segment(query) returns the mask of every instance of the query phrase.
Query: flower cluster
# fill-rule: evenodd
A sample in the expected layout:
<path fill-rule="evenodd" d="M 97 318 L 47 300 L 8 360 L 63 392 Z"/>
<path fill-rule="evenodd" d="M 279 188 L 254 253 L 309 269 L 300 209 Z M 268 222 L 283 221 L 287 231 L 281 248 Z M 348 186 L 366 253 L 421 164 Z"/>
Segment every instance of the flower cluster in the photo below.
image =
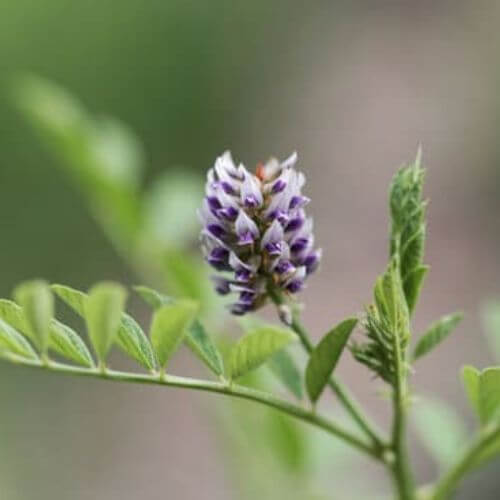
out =
<path fill-rule="evenodd" d="M 310 200 L 301 193 L 305 180 L 304 175 L 293 169 L 298 157 L 295 153 L 282 163 L 272 157 L 266 164 L 259 164 L 254 175 L 241 164 L 236 167 L 229 151 L 222 155 L 218 157 L 213 168 L 208 171 L 205 197 L 199 214 L 203 227 L 201 234 L 202 247 L 206 260 L 217 270 L 232 274 L 214 276 L 215 288 L 219 294 L 238 293 L 238 300 L 229 307 L 233 314 L 241 315 L 260 307 L 266 300 L 268 287 L 272 286 L 292 294 L 301 290 L 308 275 L 315 271 L 321 258 L 321 250 L 314 250 L 313 223 L 311 218 L 306 218 L 304 207 Z"/>

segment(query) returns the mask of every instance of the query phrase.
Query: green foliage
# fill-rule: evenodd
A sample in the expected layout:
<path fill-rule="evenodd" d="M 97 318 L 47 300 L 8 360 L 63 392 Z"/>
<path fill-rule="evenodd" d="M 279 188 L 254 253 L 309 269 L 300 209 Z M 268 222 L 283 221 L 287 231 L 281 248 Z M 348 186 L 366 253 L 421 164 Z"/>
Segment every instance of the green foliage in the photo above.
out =
<path fill-rule="evenodd" d="M 493 422 L 500 424 L 500 367 L 493 367 L 487 368 L 481 372 L 470 366 L 465 366 L 462 372 L 462 377 L 467 395 L 472 406 L 478 415 L 483 426 Z"/>
<path fill-rule="evenodd" d="M 56 319 L 52 319 L 50 324 L 49 341 L 49 349 L 56 353 L 81 365 L 89 367 L 94 365 L 91 355 L 81 338 L 69 327 L 60 323 Z M 23 309 L 13 302 L 5 299 L 0 299 L 0 317 L 9 325 L 19 332 L 27 336 L 31 341 L 35 342 L 27 323 Z"/>
<path fill-rule="evenodd" d="M 160 308 L 161 306 L 172 303 L 174 299 L 159 292 L 151 288 L 144 286 L 135 286 L 134 289 L 141 297 L 148 304 L 154 309 Z"/>
<path fill-rule="evenodd" d="M 481 419 L 484 424 L 488 423 L 492 421 L 496 421 L 500 423 L 500 367 L 493 367 L 483 370 L 480 377 L 480 383 L 479 402 Z"/>
<path fill-rule="evenodd" d="M 421 166 L 421 150 L 413 163 L 400 169 L 394 177 L 390 189 L 391 234 L 390 243 L 390 252 L 391 256 L 399 255 L 401 279 L 410 315 L 414 310 L 427 269 L 423 264 L 423 260 L 425 244 L 425 219 L 426 203 L 422 199 L 422 193 L 424 178 L 424 170 Z"/>
<path fill-rule="evenodd" d="M 303 376 L 293 356 L 287 350 L 279 350 L 267 360 L 266 366 L 277 379 L 299 400 L 303 398 Z M 244 331 L 247 333 L 260 328 L 264 328 L 267 326 L 264 320 L 255 315 L 246 315 L 238 318 L 238 322 Z"/>
<path fill-rule="evenodd" d="M 171 356 L 176 350 L 184 338 L 198 311 L 198 305 L 190 300 L 185 300 L 170 304 L 164 305 L 155 311 L 150 331 L 150 337 L 153 345 L 161 368 L 164 369 Z"/>
<path fill-rule="evenodd" d="M 303 385 L 302 376 L 292 356 L 285 350 L 281 350 L 272 355 L 267 364 L 271 371 L 296 398 L 300 400 L 303 396 Z"/>
<path fill-rule="evenodd" d="M 203 326 L 198 320 L 194 320 L 184 340 L 188 346 L 207 366 L 212 372 L 219 376 L 224 376 L 224 366 L 222 357 L 217 348 Z M 158 309 L 165 305 L 172 304 L 175 300 L 153 289 L 142 286 L 137 286 L 133 289 L 154 309 Z"/>
<path fill-rule="evenodd" d="M 222 357 L 213 341 L 206 331 L 202 324 L 196 319 L 190 327 L 187 336 L 184 338 L 186 343 L 190 348 L 206 365 L 212 372 L 219 376 L 224 376 L 224 365 Z"/>
<path fill-rule="evenodd" d="M 116 339 L 117 344 L 124 353 L 130 356 L 138 362 L 145 368 L 151 371 L 155 369 L 156 365 L 155 356 L 149 341 L 140 326 L 132 317 L 123 312 Z M 84 319 L 86 314 L 85 306 L 87 298 L 86 294 L 67 286 L 61 285 L 52 285 L 52 289 L 58 297 Z"/>
<path fill-rule="evenodd" d="M 484 308 L 482 312 L 482 318 L 489 344 L 497 361 L 500 362 L 500 302 L 489 302 Z"/>
<path fill-rule="evenodd" d="M 305 379 L 306 386 L 309 397 L 312 403 L 316 403 L 328 382 L 339 360 L 345 346 L 357 322 L 357 318 L 349 318 L 339 324 L 326 334 L 312 352 L 309 359 L 306 370 Z"/>
<path fill-rule="evenodd" d="M 23 336 L 7 323 L 0 319 L 0 356 L 4 353 L 11 353 L 29 359 L 37 359 L 38 356 L 29 343 Z"/>
<path fill-rule="evenodd" d="M 116 338 L 124 309 L 127 296 L 126 290 L 120 285 L 113 283 L 103 283 L 96 284 L 90 291 L 85 304 L 85 316 L 87 323 L 89 336 L 98 357 L 101 363 L 105 363 L 109 351 Z"/>
<path fill-rule="evenodd" d="M 199 222 L 194 215 L 200 205 L 200 201 L 203 197 L 203 185 L 198 176 L 191 173 L 184 168 L 180 168 L 173 170 L 169 170 L 156 179 L 149 192 L 146 193 L 144 202 L 146 233 L 154 239 L 150 244 L 171 249 L 181 249 L 192 242 L 199 229 Z"/>
<path fill-rule="evenodd" d="M 419 340 L 413 352 L 413 359 L 416 360 L 428 353 L 444 340 L 456 327 L 460 323 L 463 318 L 463 313 L 455 313 L 443 317 L 430 326 L 430 327 Z"/>
<path fill-rule="evenodd" d="M 14 296 L 17 303 L 22 307 L 24 315 L 26 327 L 30 331 L 30 336 L 35 343 L 42 354 L 46 355 L 49 343 L 50 325 L 54 312 L 54 303 L 53 296 L 49 287 L 45 282 L 37 280 L 23 283 L 19 285 L 14 291 Z"/>
<path fill-rule="evenodd" d="M 398 352 L 404 354 L 410 339 L 409 322 L 409 314 L 402 286 L 397 258 L 393 257 L 386 272 L 378 278 L 374 290 L 374 304 L 368 307 L 364 325 L 368 342 L 360 344 L 354 342 L 350 347 L 355 359 L 367 366 L 385 381 L 393 386 L 397 372 L 397 358 Z"/>
<path fill-rule="evenodd" d="M 465 366 L 462 370 L 462 379 L 467 396 L 472 407 L 477 414 L 480 414 L 480 404 L 479 400 L 480 386 L 480 371 L 475 368 L 471 366 Z"/>
<path fill-rule="evenodd" d="M 453 408 L 441 401 L 426 398 L 424 399 L 419 398 L 415 405 L 414 422 L 420 438 L 423 444 L 437 461 L 441 467 L 446 468 L 453 464 L 457 457 L 462 452 L 467 441 L 468 435 L 467 430 L 463 421 Z"/>
<path fill-rule="evenodd" d="M 265 435 L 267 443 L 272 443 L 272 447 L 278 453 L 278 457 L 292 472 L 296 474 L 301 472 L 305 465 L 304 461 L 306 457 L 306 444 L 304 441 L 304 435 L 301 428 L 299 428 L 295 422 L 286 416 L 273 412 L 269 414 L 266 424 L 267 430 Z"/>
<path fill-rule="evenodd" d="M 24 75 L 15 80 L 14 95 L 16 104 L 41 135 L 49 148 L 58 158 L 61 166 L 78 188 L 88 200 L 90 209 L 99 219 L 114 242 L 130 244 L 139 229 L 140 208 L 137 196 L 139 181 L 144 162 L 144 154 L 141 144 L 125 125 L 112 118 L 93 118 L 81 104 L 64 89 L 49 81 L 32 75 Z"/>
<path fill-rule="evenodd" d="M 62 356 L 86 367 L 94 367 L 94 362 L 88 348 L 78 334 L 68 326 L 54 319 L 51 321 L 51 327 L 49 343 L 50 348 Z"/>
<path fill-rule="evenodd" d="M 200 258 L 187 254 L 186 249 L 195 239 L 200 226 L 195 213 L 202 195 L 203 182 L 186 168 L 171 169 L 155 180 L 146 191 L 141 186 L 145 161 L 145 154 L 141 143 L 125 125 L 113 119 L 93 116 L 79 101 L 64 89 L 45 79 L 25 74 L 14 81 L 14 99 L 18 107 L 34 126 L 52 153 L 58 158 L 60 166 L 83 195 L 89 209 L 121 256 L 128 260 L 134 269 L 156 276 L 160 283 L 166 283 L 170 292 L 179 297 L 189 297 L 199 302 L 205 310 L 211 312 L 215 295 L 207 279 L 207 271 Z"/>
<path fill-rule="evenodd" d="M 268 326 L 270 327 L 261 327 L 246 334 L 232 347 L 230 355 L 230 375 L 234 379 L 242 376 L 268 361 L 270 357 L 283 348 L 291 342 L 297 339 L 296 335 L 289 330 Z"/>
<path fill-rule="evenodd" d="M 491 440 L 491 441 L 480 454 L 478 458 L 475 461 L 473 465 L 476 467 L 478 467 L 484 463 L 485 463 L 500 456 L 500 436 L 495 439 Z"/>
<path fill-rule="evenodd" d="M 169 249 L 164 252 L 162 262 L 168 287 L 172 292 L 176 296 L 188 297 L 198 302 L 201 306 L 204 313 L 211 313 L 211 309 L 214 304 L 214 293 L 209 278 L 209 272 L 204 262 L 187 254 L 186 251 L 182 251 L 177 249 Z"/>
<path fill-rule="evenodd" d="M 84 196 L 88 206 L 117 249 L 135 268 L 159 278 L 173 296 L 189 298 L 176 300 L 145 287 L 136 290 L 155 310 L 151 327 L 151 344 L 137 322 L 123 311 L 127 292 L 119 285 L 99 284 L 88 295 L 61 285 L 53 285 L 53 291 L 88 322 L 89 336 L 102 364 L 115 340 L 122 350 L 151 372 L 156 371 L 157 357 L 162 370 L 183 340 L 216 375 L 224 377 L 224 365 L 221 355 L 200 321 L 196 319 L 199 303 L 204 313 L 213 313 L 213 293 L 200 258 L 185 253 L 199 228 L 194 213 L 202 196 L 202 183 L 181 168 L 163 174 L 146 190 L 140 190 L 145 157 L 141 144 L 125 126 L 116 120 L 92 116 L 81 104 L 61 88 L 41 78 L 26 75 L 16 81 L 15 92 L 16 102 L 60 160 L 61 166 Z M 350 345 L 353 356 L 394 388 L 395 416 L 392 441 L 386 444 L 368 429 L 373 445 L 358 441 L 356 435 L 338 431 L 334 422 L 287 402 L 282 403 L 266 393 L 261 401 L 339 435 L 382 461 L 381 449 L 394 451 L 396 476 L 406 468 L 401 465 L 402 435 L 407 389 L 406 353 L 410 337 L 410 318 L 416 306 L 428 267 L 424 265 L 426 204 L 422 199 L 424 175 L 420 150 L 413 163 L 400 169 L 393 179 L 390 191 L 390 263 L 385 273 L 378 278 L 374 290 L 374 303 L 367 308 L 364 326 L 366 338 L 364 343 Z M 85 343 L 72 329 L 53 318 L 53 298 L 47 283 L 32 282 L 18 287 L 14 296 L 21 307 L 9 301 L 0 300 L 0 355 L 15 361 L 24 358 L 27 365 L 41 363 L 24 334 L 41 351 L 43 363 L 50 350 L 90 369 L 84 370 L 57 363 L 46 364 L 50 369 L 144 382 L 195 388 L 259 400 L 259 393 L 233 383 L 196 381 L 175 377 L 97 371 Z M 293 359 L 283 348 L 297 337 L 289 330 L 260 326 L 245 334 L 231 349 L 228 357 L 230 374 L 233 379 L 245 376 L 265 363 L 297 399 L 302 397 L 302 376 Z M 427 401 L 417 406 L 416 423 L 423 440 L 441 465 L 450 465 L 465 439 L 465 431 L 459 418 L 446 405 Z M 357 322 L 352 317 L 331 330 L 312 352 L 305 373 L 306 388 L 312 402 L 317 403 Z M 464 367 L 463 378 L 468 396 L 482 423 L 480 434 L 500 426 L 500 367 L 479 371 L 471 367 Z M 268 434 L 264 433 L 267 444 L 272 442 L 292 471 L 301 469 L 304 443 L 293 423 L 273 413 Z M 414 361 L 428 353 L 448 336 L 461 319 L 461 315 L 455 314 L 443 318 L 432 325 L 419 341 L 414 351 Z M 486 318 L 492 343 L 500 354 L 500 308 L 488 308 Z M 495 437 L 474 461 L 478 463 L 500 453 L 500 438 Z M 357 410 L 340 388 L 337 394 L 359 424 Z"/>

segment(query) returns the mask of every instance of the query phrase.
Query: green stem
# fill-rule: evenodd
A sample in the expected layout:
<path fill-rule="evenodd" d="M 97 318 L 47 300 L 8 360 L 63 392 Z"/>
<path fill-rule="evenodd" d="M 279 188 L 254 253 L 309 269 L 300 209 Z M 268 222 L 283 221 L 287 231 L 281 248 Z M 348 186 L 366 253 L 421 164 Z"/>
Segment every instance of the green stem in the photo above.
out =
<path fill-rule="evenodd" d="M 484 429 L 471 446 L 459 459 L 455 465 L 451 467 L 449 471 L 440 479 L 434 489 L 434 493 L 431 497 L 432 500 L 445 500 L 449 499 L 466 473 L 478 463 L 482 455 L 496 440 L 500 438 L 500 425 L 495 425 Z"/>
<path fill-rule="evenodd" d="M 394 335 L 395 368 L 396 374 L 393 395 L 394 418 L 392 436 L 392 442 L 395 458 L 393 466 L 393 473 L 400 500 L 413 500 L 415 496 L 414 482 L 409 464 L 406 442 L 406 407 L 408 394 L 406 369 L 404 365 L 404 360 L 399 339 L 399 335 Z"/>
<path fill-rule="evenodd" d="M 346 410 L 353 418 L 360 428 L 369 437 L 376 448 L 383 451 L 387 446 L 384 439 L 374 425 L 368 419 L 364 412 L 345 386 L 336 377 L 332 376 L 328 382 L 330 387 Z M 300 321 L 296 314 L 294 314 L 290 326 L 293 331 L 298 335 L 302 345 L 308 354 L 312 352 L 314 348 L 307 331 Z M 285 301 L 281 294 L 270 287 L 269 294 L 272 300 L 278 307 L 284 305 Z"/>
<path fill-rule="evenodd" d="M 65 364 L 52 362 L 48 366 L 37 360 L 28 360 L 11 354 L 7 359 L 15 363 L 47 370 L 53 372 L 104 379 L 113 381 L 130 382 L 174 387 L 222 394 L 252 401 L 274 408 L 292 417 L 322 429 L 351 445 L 363 453 L 379 461 L 383 461 L 384 457 L 381 451 L 360 439 L 349 431 L 344 429 L 332 421 L 316 413 L 276 397 L 271 394 L 231 383 L 214 382 L 170 375 L 165 375 L 161 378 L 157 375 L 143 374 L 122 372 L 109 369 L 103 372 L 97 368 L 83 368 Z"/>

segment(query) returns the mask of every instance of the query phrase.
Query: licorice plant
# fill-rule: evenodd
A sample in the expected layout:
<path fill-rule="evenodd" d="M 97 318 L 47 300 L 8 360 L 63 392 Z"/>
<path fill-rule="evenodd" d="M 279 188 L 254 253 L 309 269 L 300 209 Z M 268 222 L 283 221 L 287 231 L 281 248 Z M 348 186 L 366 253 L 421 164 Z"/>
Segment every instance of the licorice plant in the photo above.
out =
<path fill-rule="evenodd" d="M 273 158 L 253 171 L 235 163 L 229 151 L 217 158 L 206 179 L 205 196 L 193 201 L 199 205 L 200 245 L 207 266 L 214 268 L 213 285 L 218 294 L 236 297 L 227 306 L 232 315 L 250 317 L 266 305 L 276 309 L 277 323 L 248 322 L 246 333 L 221 351 L 217 339 L 209 334 L 204 321 L 212 306 L 199 295 L 169 296 L 143 285 L 133 289 L 153 309 L 149 335 L 125 310 L 128 290 L 115 282 L 100 282 L 85 293 L 68 286 L 37 280 L 22 283 L 13 291 L 13 300 L 0 299 L 0 355 L 5 361 L 56 373 L 210 392 L 266 406 L 323 431 L 325 435 L 342 441 L 384 467 L 393 480 L 396 497 L 402 500 L 423 499 L 442 500 L 451 498 L 467 473 L 500 454 L 500 367 L 491 367 L 481 371 L 467 365 L 462 374 L 467 397 L 478 416 L 478 431 L 452 457 L 445 472 L 432 484 L 416 485 L 407 447 L 407 423 L 414 392 L 410 379 L 420 360 L 442 342 L 461 320 L 460 312 L 442 317 L 415 339 L 412 329 L 412 319 L 428 269 L 424 262 L 426 203 L 423 194 L 424 171 L 419 151 L 415 160 L 398 171 L 391 182 L 389 197 L 390 228 L 387 265 L 375 283 L 371 303 L 361 312 L 335 325 L 315 345 L 300 318 L 300 292 L 306 280 L 317 270 L 323 253 L 315 245 L 312 220 L 306 216 L 305 175 L 296 169 L 297 154 L 281 162 Z M 392 421 L 378 428 L 334 372 L 342 355 L 350 355 L 389 388 L 392 404 Z M 181 344 L 186 344 L 214 376 L 210 381 L 172 375 L 169 362 Z M 291 396 L 287 398 L 246 385 L 244 376 L 272 360 Z M 80 334 L 54 317 L 54 296 L 66 304 L 86 321 L 90 350 Z M 357 427 L 346 426 L 317 408 L 318 400 L 329 389 Z M 189 257 L 168 252 L 172 275 L 194 287 Z M 144 370 L 125 373 L 109 367 L 108 358 L 114 345 Z M 305 366 L 297 366 L 291 357 L 275 358 L 295 342 L 303 347 L 306 357 Z M 68 155 L 72 145 L 54 123 L 48 138 Z M 72 115 L 83 140 L 92 123 L 81 109 Z M 115 199 L 93 198 L 103 203 L 136 200 L 127 189 L 115 189 Z M 115 243 L 123 248 L 123 226 L 118 219 L 111 231 Z M 105 181 L 114 189 L 123 181 L 110 176 Z M 78 175 L 94 167 L 80 164 L 73 173 Z M 302 386 L 309 400 L 301 399 Z M 45 117 L 31 116 L 39 124 Z M 113 223 L 113 210 L 106 217 Z M 101 170 L 95 169 L 92 175 L 101 175 Z"/>

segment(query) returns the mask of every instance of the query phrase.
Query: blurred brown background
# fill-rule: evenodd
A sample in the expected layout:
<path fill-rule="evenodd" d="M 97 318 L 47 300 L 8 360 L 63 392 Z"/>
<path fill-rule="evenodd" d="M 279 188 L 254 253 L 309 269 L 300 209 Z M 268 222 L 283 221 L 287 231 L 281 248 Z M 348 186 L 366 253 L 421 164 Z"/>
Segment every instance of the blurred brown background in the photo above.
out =
<path fill-rule="evenodd" d="M 323 267 L 302 297 L 307 306 L 303 317 L 317 338 L 343 316 L 358 311 L 369 301 L 372 282 L 386 265 L 387 193 L 389 180 L 398 166 L 413 157 L 422 143 L 427 171 L 426 195 L 430 198 L 427 261 L 432 267 L 416 317 L 416 332 L 440 315 L 459 309 L 468 313 L 453 340 L 422 361 L 412 381 L 420 394 L 446 398 L 472 423 L 457 374 L 464 362 L 484 367 L 490 360 L 477 315 L 483 300 L 500 294 L 499 226 L 500 190 L 500 151 L 497 138 L 500 115 L 499 3 L 484 1 L 263 2 L 134 1 L 4 0 L 0 2 L 0 75 L 6 79 L 17 70 L 28 70 L 64 84 L 92 110 L 122 118 L 144 140 L 150 164 L 148 178 L 177 164 L 202 175 L 226 147 L 249 167 L 272 154 L 282 157 L 297 149 L 316 223 L 316 238 L 325 251 Z M 218 399 L 189 393 L 65 378 L 0 365 L 0 498 L 8 500 L 167 499 L 184 500 L 203 498 L 226 500 L 244 498 L 241 474 L 234 474 L 239 458 L 231 452 L 232 430 L 216 414 L 225 411 Z M 84 205 L 3 92 L 0 96 L 0 206 L 2 237 L 0 248 L 0 293 L 7 297 L 16 282 L 37 276 L 83 288 L 102 278 L 136 282 L 87 213 Z M 384 426 L 387 407 L 369 373 L 345 356 L 339 371 Z M 468 480 L 458 498 L 498 499 L 498 462 Z M 363 474 L 366 490 L 383 499 L 387 486 L 374 465 L 356 462 L 346 473 Z M 413 453 L 421 483 L 432 480 L 436 466 L 418 444 Z M 355 498 L 331 465 L 329 491 L 332 498 Z M 185 351 L 177 357 L 173 367 L 183 374 L 193 363 Z"/>

